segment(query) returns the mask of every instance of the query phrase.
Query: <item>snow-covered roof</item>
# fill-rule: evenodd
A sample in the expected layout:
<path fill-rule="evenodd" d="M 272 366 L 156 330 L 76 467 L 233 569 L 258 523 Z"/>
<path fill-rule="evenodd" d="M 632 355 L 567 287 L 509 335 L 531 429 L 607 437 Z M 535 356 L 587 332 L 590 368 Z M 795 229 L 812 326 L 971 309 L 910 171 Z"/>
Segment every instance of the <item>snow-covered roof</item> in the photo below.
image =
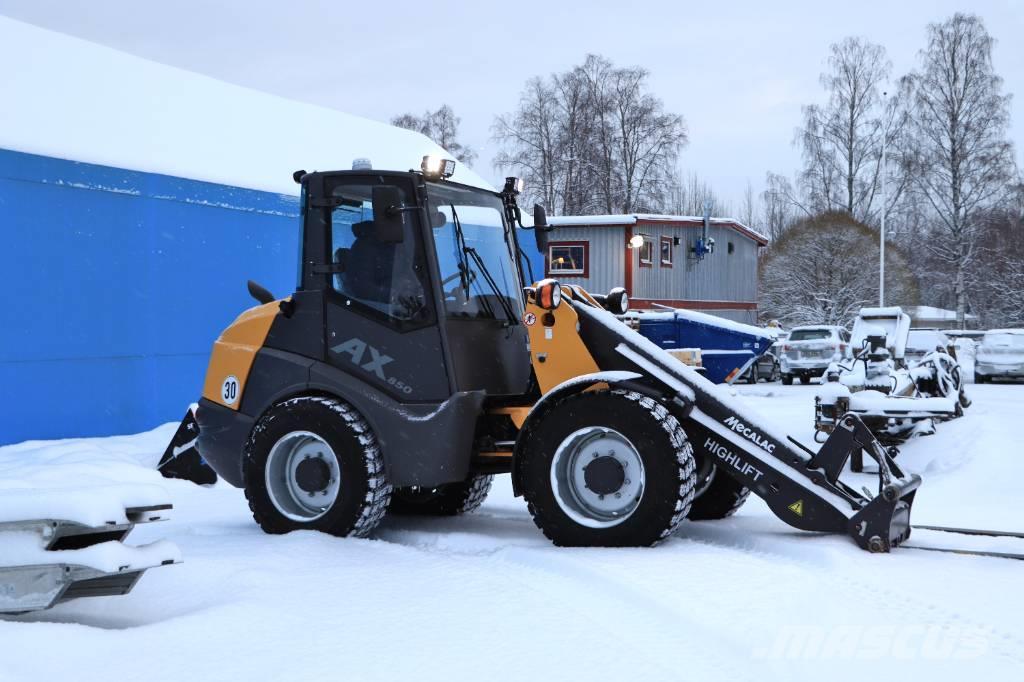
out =
<path fill-rule="evenodd" d="M 703 223 L 703 216 L 688 216 L 634 213 L 636 214 L 588 215 L 580 216 L 553 216 L 548 218 L 549 224 L 557 226 L 613 226 L 634 225 L 642 223 L 664 223 L 673 224 L 678 223 L 695 224 L 699 225 Z M 756 230 L 734 219 L 728 218 L 710 218 L 710 224 L 731 227 L 760 243 L 765 246 L 768 242 L 768 238 Z"/>
<path fill-rule="evenodd" d="M 72 160 L 294 195 L 299 192 L 291 177 L 294 170 L 348 170 L 355 158 L 369 158 L 376 170 L 406 170 L 418 167 L 424 154 L 446 154 L 442 149 L 423 135 L 319 106 L 297 102 L 133 56 L 103 46 L 0 16 L 0 94 L 0 148 Z M 453 181 L 490 188 L 489 184 L 463 164 L 457 164 Z"/>
<path fill-rule="evenodd" d="M 995 329 L 989 330 L 984 333 L 988 334 L 1005 334 L 1024 335 L 1024 328 L 1009 328 L 1005 329 Z"/>
<path fill-rule="evenodd" d="M 955 321 L 957 317 L 956 311 L 930 306 L 910 306 L 904 309 L 915 321 L 927 320 L 934 321 Z M 966 314 L 965 319 L 977 319 L 976 315 Z"/>

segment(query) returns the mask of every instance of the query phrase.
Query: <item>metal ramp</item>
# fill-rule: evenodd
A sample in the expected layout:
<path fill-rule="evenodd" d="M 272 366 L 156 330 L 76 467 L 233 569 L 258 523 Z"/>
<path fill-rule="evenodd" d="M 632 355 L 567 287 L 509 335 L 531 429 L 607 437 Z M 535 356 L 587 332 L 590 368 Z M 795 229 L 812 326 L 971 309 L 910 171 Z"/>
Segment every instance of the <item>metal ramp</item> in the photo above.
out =
<path fill-rule="evenodd" d="M 87 597 L 120 596 L 129 593 L 148 568 L 180 562 L 180 554 L 172 543 L 165 541 L 134 547 L 122 544 L 136 524 L 163 520 L 171 504 L 124 508 L 125 522 L 111 522 L 93 526 L 66 520 L 46 519 L 0 523 L 0 614 L 15 614 L 47 609 L 70 600 Z M 27 555 L 36 561 L 12 566 L 1 565 L 13 556 L 16 562 Z"/>

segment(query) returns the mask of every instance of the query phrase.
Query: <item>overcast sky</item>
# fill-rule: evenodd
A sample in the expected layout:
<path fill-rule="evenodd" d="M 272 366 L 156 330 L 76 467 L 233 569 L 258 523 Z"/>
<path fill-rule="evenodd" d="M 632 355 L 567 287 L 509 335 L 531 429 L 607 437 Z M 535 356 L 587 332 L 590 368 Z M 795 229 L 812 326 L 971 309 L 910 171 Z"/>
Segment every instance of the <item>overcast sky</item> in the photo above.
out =
<path fill-rule="evenodd" d="M 1010 135 L 1016 145 L 1019 165 L 1024 163 L 1024 0 L 950 1 L 861 0 L 841 3 L 744 1 L 716 2 L 620 0 L 487 2 L 306 0 L 179 0 L 156 3 L 134 0 L 93 0 L 75 3 L 55 0 L 0 0 L 1 14 L 234 83 L 384 121 L 405 110 L 418 113 L 448 102 L 462 119 L 462 140 L 482 152 L 475 169 L 497 183 L 501 175 L 491 167 L 490 127 L 495 114 L 513 110 L 526 79 L 571 68 L 591 52 L 603 54 L 619 65 L 640 65 L 651 71 L 650 89 L 687 121 L 691 140 L 680 158 L 683 172 L 695 171 L 727 199 L 737 203 L 749 180 L 759 192 L 767 170 L 792 174 L 800 162 L 792 141 L 802 105 L 824 98 L 817 78 L 825 66 L 829 44 L 854 34 L 886 46 L 897 77 L 915 66 L 927 24 L 963 10 L 979 13 L 997 41 L 993 60 L 1007 92 L 1016 93 Z"/>

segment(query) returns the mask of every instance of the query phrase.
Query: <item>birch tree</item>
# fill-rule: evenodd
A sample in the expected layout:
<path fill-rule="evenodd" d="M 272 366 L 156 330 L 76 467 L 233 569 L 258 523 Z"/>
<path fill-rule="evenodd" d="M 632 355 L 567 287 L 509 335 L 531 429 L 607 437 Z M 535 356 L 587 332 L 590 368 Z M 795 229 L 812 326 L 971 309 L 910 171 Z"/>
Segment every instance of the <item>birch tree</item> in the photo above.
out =
<path fill-rule="evenodd" d="M 673 176 L 678 154 L 688 139 L 683 116 L 665 111 L 662 101 L 648 91 L 648 71 L 638 67 L 617 67 L 604 57 L 590 54 L 583 63 L 566 72 L 529 80 L 515 111 L 495 118 L 492 135 L 501 148 L 494 165 L 526 178 L 528 194 L 555 212 L 567 215 L 595 212 L 609 213 L 659 210 L 664 206 Z"/>
<path fill-rule="evenodd" d="M 1006 137 L 1010 96 L 1002 94 L 1002 80 L 994 71 L 991 56 L 993 41 L 978 16 L 958 13 L 950 19 L 927 27 L 927 45 L 920 53 L 920 67 L 903 80 L 913 110 L 907 126 L 910 169 L 914 190 L 923 197 L 934 216 L 934 238 L 925 240 L 923 244 L 951 270 L 954 280 L 953 290 L 958 326 L 963 327 L 968 304 L 967 273 L 978 252 L 982 216 L 987 209 L 999 203 L 1009 187 L 1014 172 L 1013 149 Z"/>
<path fill-rule="evenodd" d="M 849 37 L 831 46 L 828 71 L 821 74 L 820 81 L 829 98 L 824 105 L 810 104 L 803 109 L 804 122 L 797 134 L 797 143 L 801 150 L 804 164 L 800 176 L 801 188 L 813 211 L 843 210 L 860 221 L 874 222 L 876 212 L 880 210 L 881 156 L 883 140 L 896 152 L 896 144 L 904 120 L 896 98 L 883 98 L 883 87 L 892 69 L 884 48 L 860 38 Z M 897 199 L 903 183 L 897 182 L 891 197 Z"/>

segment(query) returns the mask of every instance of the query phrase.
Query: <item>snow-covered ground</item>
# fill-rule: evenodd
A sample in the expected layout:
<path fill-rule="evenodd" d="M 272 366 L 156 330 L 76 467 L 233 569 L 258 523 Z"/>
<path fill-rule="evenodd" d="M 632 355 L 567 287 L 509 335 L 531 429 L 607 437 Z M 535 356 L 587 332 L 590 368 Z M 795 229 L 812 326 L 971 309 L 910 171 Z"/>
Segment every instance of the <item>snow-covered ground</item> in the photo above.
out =
<path fill-rule="evenodd" d="M 138 436 L 14 445 L 0 449 L 0 480 L 51 487 L 61 484 L 62 471 L 76 471 L 76 483 L 109 479 L 164 484 L 176 504 L 172 521 L 136 528 L 135 542 L 167 537 L 181 547 L 184 564 L 151 570 L 128 597 L 77 601 L 40 613 L 0 619 L 0 680 L 433 680 L 616 679 L 620 680 L 809 679 L 1020 679 L 1024 671 L 1024 627 L 1021 562 L 901 549 L 889 555 L 869 555 L 846 538 L 792 531 L 754 498 L 731 520 L 684 524 L 678 536 L 653 550 L 555 549 L 544 539 L 504 477 L 479 512 L 453 519 L 387 519 L 373 540 L 340 539 L 313 533 L 267 536 L 253 524 L 241 492 L 222 484 L 210 489 L 162 479 L 137 464 L 153 467 L 175 427 L 168 425 Z M 938 433 L 906 445 L 900 461 L 925 478 L 914 509 L 915 522 L 1024 530 L 1024 455 L 1019 438 L 1024 385 L 972 386 L 975 403 L 964 419 L 940 425 Z M 798 438 L 811 442 L 814 386 L 761 385 L 738 388 L 743 399 Z M 955 543 L 1023 552 L 1013 541 L 972 541 L 917 532 L 915 543 Z"/>

